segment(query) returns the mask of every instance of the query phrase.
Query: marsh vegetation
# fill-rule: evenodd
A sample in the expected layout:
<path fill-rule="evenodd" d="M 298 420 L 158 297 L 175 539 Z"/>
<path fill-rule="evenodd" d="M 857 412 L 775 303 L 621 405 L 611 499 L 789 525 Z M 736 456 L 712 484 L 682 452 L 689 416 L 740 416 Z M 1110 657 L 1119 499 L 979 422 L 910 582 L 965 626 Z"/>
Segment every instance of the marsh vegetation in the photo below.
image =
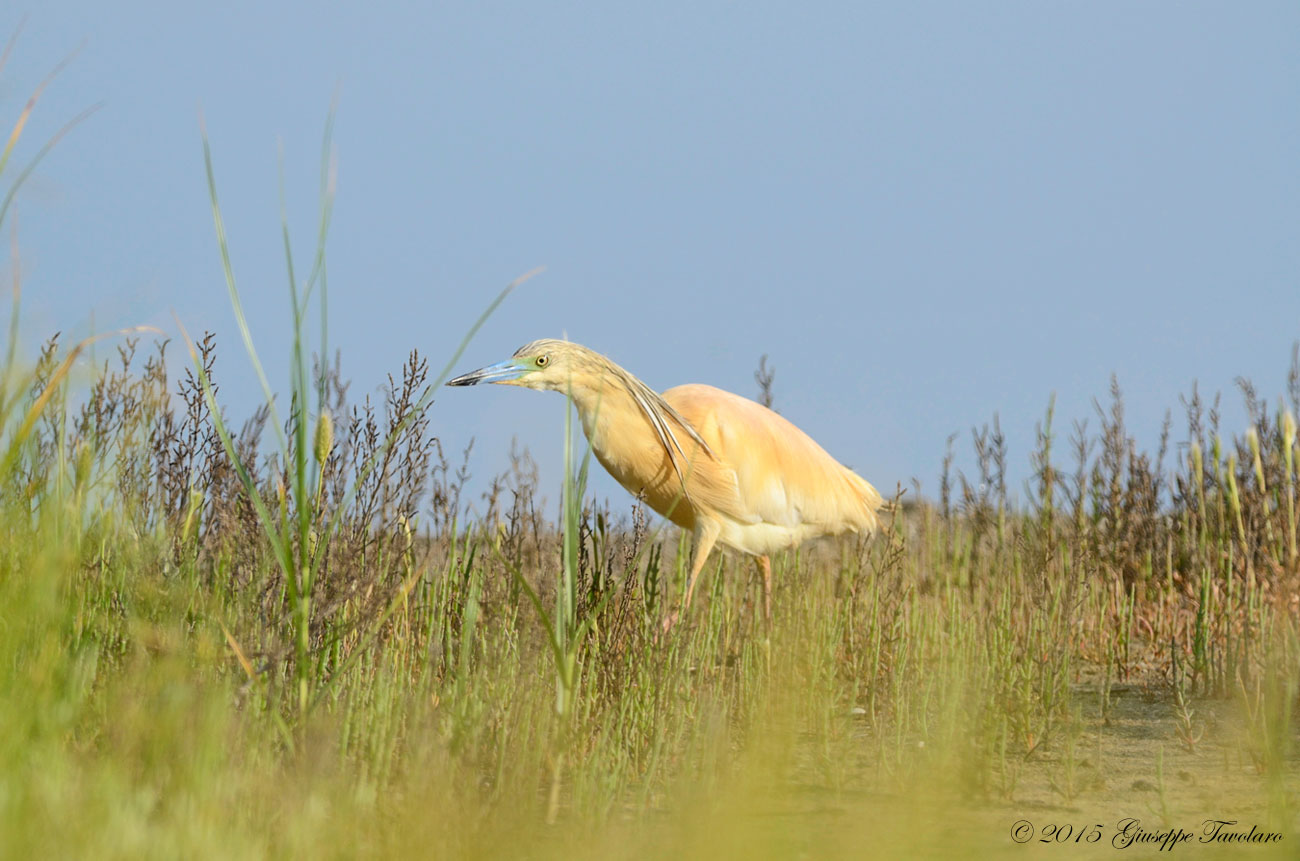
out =
<path fill-rule="evenodd" d="M 1128 815 L 1186 825 L 1226 815 L 1289 831 L 1296 813 L 1300 590 L 1297 586 L 1295 385 L 1277 413 L 1246 386 L 1253 430 L 1224 441 L 1214 405 L 1190 396 L 1182 443 L 1145 455 L 1126 432 L 1118 389 L 1093 433 L 1081 425 L 1061 445 L 1047 415 L 1041 431 L 1032 501 L 1013 508 L 1003 489 L 1007 454 L 996 427 L 974 434 L 979 476 L 946 475 L 937 501 L 902 503 L 880 537 L 807 548 L 777 560 L 774 624 L 766 626 L 750 565 L 725 558 L 710 567 L 697 609 L 666 637 L 659 621 L 681 590 L 686 550 L 629 499 L 601 504 L 582 494 L 578 451 L 562 518 L 547 509 L 526 452 L 478 499 L 466 499 L 464 459 L 439 447 L 427 362 L 415 354 L 379 397 L 350 405 L 337 365 L 320 372 L 333 438 L 312 430 L 309 456 L 295 459 L 297 409 L 284 420 L 289 458 L 262 450 L 269 408 L 254 414 L 230 440 L 257 496 L 251 499 L 214 422 L 197 370 L 170 381 L 162 345 L 121 344 L 80 401 L 63 397 L 59 341 L 50 341 L 33 370 L 6 375 L 0 708 L 4 710 L 3 831 L 9 850 L 165 854 L 533 851 L 601 855 L 721 844 L 813 852 L 935 839 L 935 822 L 957 846 L 1001 846 L 1018 813 L 1110 821 Z M 220 379 L 212 335 L 196 344 L 208 380 Z M 312 478 L 294 481 L 295 460 Z"/>

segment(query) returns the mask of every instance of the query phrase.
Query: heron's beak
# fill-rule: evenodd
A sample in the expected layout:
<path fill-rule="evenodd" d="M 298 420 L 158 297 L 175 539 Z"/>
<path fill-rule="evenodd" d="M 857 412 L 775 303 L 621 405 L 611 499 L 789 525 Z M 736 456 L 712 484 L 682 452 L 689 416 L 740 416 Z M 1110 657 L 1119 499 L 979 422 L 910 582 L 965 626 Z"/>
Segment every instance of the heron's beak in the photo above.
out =
<path fill-rule="evenodd" d="M 518 360 L 509 359 L 457 377 L 447 382 L 447 386 L 467 386 L 482 383 L 510 383 L 520 378 L 527 370 Z"/>

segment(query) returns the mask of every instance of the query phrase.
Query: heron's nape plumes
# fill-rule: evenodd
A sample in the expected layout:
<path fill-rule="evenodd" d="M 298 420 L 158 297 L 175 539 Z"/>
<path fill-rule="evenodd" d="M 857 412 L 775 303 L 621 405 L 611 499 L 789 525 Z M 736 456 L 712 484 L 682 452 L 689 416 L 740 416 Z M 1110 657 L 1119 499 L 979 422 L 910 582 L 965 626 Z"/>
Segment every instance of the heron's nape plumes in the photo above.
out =
<path fill-rule="evenodd" d="M 716 456 L 702 437 L 664 398 L 622 368 L 606 360 L 609 368 L 626 388 L 655 430 L 657 438 L 670 459 L 682 485 L 683 495 L 689 500 L 689 490 L 681 463 L 687 456 L 671 426 L 675 424 L 684 430 L 708 457 L 716 461 Z"/>
<path fill-rule="evenodd" d="M 715 542 L 759 557 L 765 584 L 765 606 L 770 611 L 770 570 L 766 554 L 816 537 L 875 530 L 882 500 L 872 485 L 834 460 L 819 445 L 787 420 L 758 403 L 705 385 L 683 385 L 659 394 L 606 357 L 573 342 L 546 339 L 524 345 L 508 360 L 456 378 L 448 385 L 470 385 L 487 382 L 563 392 L 572 398 L 596 458 L 627 490 L 644 499 L 651 508 L 694 534 L 695 551 L 683 606 L 688 606 L 700 570 Z"/>

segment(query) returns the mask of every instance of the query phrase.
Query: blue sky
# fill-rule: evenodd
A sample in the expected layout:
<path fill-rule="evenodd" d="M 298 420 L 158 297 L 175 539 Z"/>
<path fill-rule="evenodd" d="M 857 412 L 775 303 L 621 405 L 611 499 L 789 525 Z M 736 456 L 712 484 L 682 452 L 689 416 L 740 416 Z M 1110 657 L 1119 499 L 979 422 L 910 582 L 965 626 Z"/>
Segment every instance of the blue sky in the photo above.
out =
<path fill-rule="evenodd" d="M 1272 397 L 1282 392 L 1291 345 L 1300 335 L 1300 14 L 1297 3 L 967 3 L 217 4 L 52 2 L 34 5 L 0 84 L 0 116 L 16 117 L 32 87 L 68 52 L 85 45 L 39 105 L 18 159 L 88 104 L 104 106 L 59 145 L 19 196 L 15 218 L 24 264 L 25 346 L 58 329 L 76 333 L 138 323 L 218 331 L 223 400 L 242 418 L 258 397 L 228 304 L 208 208 L 198 125 L 201 104 L 210 135 L 236 272 L 273 383 L 286 389 L 287 292 L 280 241 L 277 149 L 282 141 L 291 225 L 304 261 L 313 242 L 321 131 L 336 85 L 339 181 L 329 252 L 331 333 L 357 394 L 376 389 L 415 347 L 439 365 L 498 287 L 536 265 L 548 266 L 486 325 L 459 366 L 464 371 L 506 357 L 525 341 L 564 334 L 607 354 L 657 388 L 700 381 L 752 396 L 758 356 L 770 355 L 778 409 L 884 490 L 916 477 L 933 494 L 947 436 L 959 431 L 966 468 L 969 430 L 999 412 L 1018 481 L 1024 475 L 1035 426 L 1055 391 L 1059 430 L 1086 416 L 1118 373 L 1134 428 L 1145 441 L 1192 383 L 1225 392 L 1228 424 L 1241 429 L 1233 378 L 1247 375 Z M 531 449 L 549 486 L 558 480 L 564 401 L 553 395 L 493 387 L 444 391 L 432 410 L 434 429 L 452 451 L 477 438 L 472 468 L 480 479 L 503 467 L 512 436 Z M 0 10 L 0 35 L 14 32 L 22 11 Z"/>

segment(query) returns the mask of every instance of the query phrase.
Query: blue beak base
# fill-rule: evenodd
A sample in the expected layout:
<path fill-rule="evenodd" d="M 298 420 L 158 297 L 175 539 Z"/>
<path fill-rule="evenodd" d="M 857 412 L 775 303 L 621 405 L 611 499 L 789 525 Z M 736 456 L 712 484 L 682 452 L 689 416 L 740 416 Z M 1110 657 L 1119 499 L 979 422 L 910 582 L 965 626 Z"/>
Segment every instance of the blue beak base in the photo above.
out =
<path fill-rule="evenodd" d="M 515 359 L 509 359 L 468 373 L 448 381 L 445 385 L 452 386 L 468 386 L 483 383 L 496 383 L 513 381 L 524 375 L 526 369 L 522 367 Z"/>

